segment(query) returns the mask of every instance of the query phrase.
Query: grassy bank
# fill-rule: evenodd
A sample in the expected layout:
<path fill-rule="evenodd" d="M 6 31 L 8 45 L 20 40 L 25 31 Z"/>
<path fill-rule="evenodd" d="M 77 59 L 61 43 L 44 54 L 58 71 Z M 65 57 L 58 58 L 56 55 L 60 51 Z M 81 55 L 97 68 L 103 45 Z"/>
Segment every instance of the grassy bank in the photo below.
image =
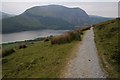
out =
<path fill-rule="evenodd" d="M 3 73 L 3 77 L 8 78 L 55 78 L 60 77 L 62 72 L 68 61 L 75 52 L 73 52 L 82 39 L 84 32 L 90 28 L 86 28 L 84 29 L 78 29 L 64 33 L 64 34 L 56 36 L 52 36 L 44 38 L 38 38 L 34 40 L 24 41 L 11 43 L 3 44 L 2 47 L 2 57 L 3 57 L 2 61 Z"/>
<path fill-rule="evenodd" d="M 109 76 L 107 77 L 115 78 L 120 77 L 120 52 L 119 48 L 120 49 L 118 41 L 120 40 L 120 21 L 119 19 L 115 19 L 115 20 L 108 21 L 100 24 L 94 25 L 95 26 L 94 30 L 95 36 L 95 40 L 98 51 L 98 53 L 101 59 L 101 61 L 103 65 L 103 67 L 108 74 Z"/>
<path fill-rule="evenodd" d="M 16 49 L 16 51 L 10 55 L 3 58 L 3 77 L 9 77 L 26 78 L 30 77 L 33 78 L 50 78 L 59 77 L 60 73 L 60 69 L 61 71 L 62 69 L 65 65 L 67 60 L 66 60 L 69 56 L 71 53 L 72 49 L 74 49 L 74 47 L 80 42 L 76 41 L 72 41 L 74 42 L 58 45 L 51 45 L 50 41 L 47 42 L 39 41 L 35 43 L 30 45 L 26 48 L 22 49 Z M 12 46 L 13 48 L 13 45 L 18 45 L 14 43 L 15 44 L 9 44 L 4 45 L 4 47 L 8 47 L 7 48 Z"/>

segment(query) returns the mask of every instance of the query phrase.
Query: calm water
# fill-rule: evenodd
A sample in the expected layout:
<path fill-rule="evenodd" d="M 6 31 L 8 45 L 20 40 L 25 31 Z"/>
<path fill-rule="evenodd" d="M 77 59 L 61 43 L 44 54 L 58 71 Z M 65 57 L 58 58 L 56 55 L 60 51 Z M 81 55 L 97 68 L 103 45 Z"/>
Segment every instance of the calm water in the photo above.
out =
<path fill-rule="evenodd" d="M 21 41 L 33 39 L 40 37 L 46 37 L 52 35 L 58 35 L 63 33 L 69 30 L 39 30 L 37 31 L 29 31 L 19 32 L 7 34 L 0 34 L 0 38 L 2 35 L 2 42 L 0 39 L 0 43 L 6 43 L 10 42 Z"/>

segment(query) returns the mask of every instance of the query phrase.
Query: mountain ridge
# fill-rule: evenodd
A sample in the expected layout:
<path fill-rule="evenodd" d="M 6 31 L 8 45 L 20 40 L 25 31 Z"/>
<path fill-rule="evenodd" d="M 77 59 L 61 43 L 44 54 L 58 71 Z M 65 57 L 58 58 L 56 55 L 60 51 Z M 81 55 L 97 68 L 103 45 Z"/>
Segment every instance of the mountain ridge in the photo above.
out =
<path fill-rule="evenodd" d="M 8 33 L 22 31 L 30 30 L 47 29 L 74 29 L 76 25 L 77 26 L 81 26 L 88 25 L 89 23 L 89 17 L 88 15 L 84 10 L 76 8 L 69 8 L 62 6 L 53 5 L 50 5 L 46 6 L 38 6 L 27 9 L 26 11 L 21 14 L 10 18 L 4 19 L 3 19 L 2 23 L 3 21 L 3 33 Z M 83 18 L 88 18 L 86 19 Z"/>
<path fill-rule="evenodd" d="M 98 16 L 94 15 L 89 15 L 89 16 L 91 20 L 91 24 L 96 24 L 110 20 L 114 19 L 115 18 L 111 18 L 99 16 L 97 15 Z"/>
<path fill-rule="evenodd" d="M 0 19 L 8 18 L 11 17 L 16 16 L 14 14 L 10 14 L 3 12 L 0 11 Z"/>
<path fill-rule="evenodd" d="M 46 29 L 63 30 L 69 30 L 77 28 L 82 28 L 83 26 L 87 26 L 98 23 L 103 22 L 109 20 L 108 18 L 93 16 L 89 15 L 83 10 L 77 7 L 73 8 L 71 8 L 59 5 L 48 5 L 46 6 L 35 6 L 31 8 L 28 9 L 21 14 L 16 16 L 11 17 L 2 19 L 2 23 L 3 25 L 2 29 L 2 33 L 10 33 L 24 31 L 37 30 Z"/>

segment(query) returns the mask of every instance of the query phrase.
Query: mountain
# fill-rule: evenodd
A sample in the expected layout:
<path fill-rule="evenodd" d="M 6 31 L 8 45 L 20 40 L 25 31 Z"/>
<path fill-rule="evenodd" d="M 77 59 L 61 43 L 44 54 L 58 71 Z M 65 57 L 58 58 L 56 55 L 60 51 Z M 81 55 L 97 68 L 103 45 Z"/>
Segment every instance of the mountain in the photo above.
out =
<path fill-rule="evenodd" d="M 69 8 L 64 6 L 56 5 L 48 5 L 46 6 L 36 6 L 26 10 L 25 12 L 17 16 L 9 18 L 3 19 L 2 24 L 3 22 L 3 27 L 2 29 L 3 33 L 8 33 L 22 31 L 30 30 L 47 29 L 74 29 L 76 25 L 77 26 L 82 26 L 89 25 L 90 23 L 90 19 L 87 13 L 83 10 L 79 8 Z"/>
<path fill-rule="evenodd" d="M 50 17 L 59 18 L 64 20 L 70 23 L 77 25 L 82 25 L 82 26 L 86 24 L 87 23 L 89 23 L 90 19 L 89 21 L 89 17 L 85 11 L 79 8 L 70 8 L 58 5 L 50 5 L 48 6 L 40 6 L 34 7 L 30 9 L 29 9 L 23 13 L 27 14 L 25 15 L 32 15 L 41 16 Z"/>
<path fill-rule="evenodd" d="M 99 16 L 93 15 L 89 15 L 91 22 L 91 24 L 96 24 L 110 20 L 114 19 L 112 18 L 108 18 Z"/>
<path fill-rule="evenodd" d="M 0 11 L 0 19 L 1 19 L 12 17 L 16 15 L 14 15 L 5 13 Z"/>

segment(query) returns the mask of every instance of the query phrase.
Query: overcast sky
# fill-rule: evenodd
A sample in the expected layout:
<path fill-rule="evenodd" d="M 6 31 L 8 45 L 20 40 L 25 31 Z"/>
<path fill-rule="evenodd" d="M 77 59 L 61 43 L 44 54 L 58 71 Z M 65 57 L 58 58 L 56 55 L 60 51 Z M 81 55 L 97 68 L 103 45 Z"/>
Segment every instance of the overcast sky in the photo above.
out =
<path fill-rule="evenodd" d="M 40 6 L 53 4 L 62 5 L 69 7 L 78 7 L 86 11 L 88 13 L 86 14 L 93 15 L 97 15 L 107 17 L 117 17 L 118 15 L 118 1 L 120 0 L 52 0 L 52 3 L 51 0 L 17 0 L 17 3 L 16 0 L 2 0 L 2 3 L 0 7 L 0 11 L 1 11 L 11 14 L 18 14 L 16 15 L 23 13 L 25 10 L 34 6 Z"/>
<path fill-rule="evenodd" d="M 120 0 L 0 0 L 3 2 L 29 2 L 27 1 L 32 2 L 118 2 Z"/>

